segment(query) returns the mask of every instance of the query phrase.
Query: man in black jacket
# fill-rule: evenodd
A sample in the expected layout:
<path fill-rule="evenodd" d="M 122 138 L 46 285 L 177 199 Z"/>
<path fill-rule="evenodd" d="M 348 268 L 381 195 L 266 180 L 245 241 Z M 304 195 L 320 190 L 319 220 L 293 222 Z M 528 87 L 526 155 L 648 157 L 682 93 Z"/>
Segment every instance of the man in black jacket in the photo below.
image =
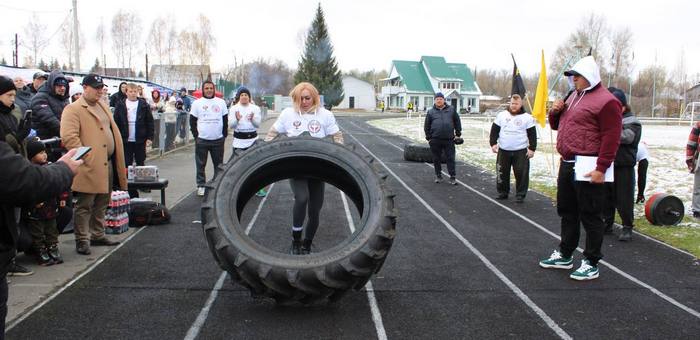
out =
<path fill-rule="evenodd" d="M 7 312 L 8 289 L 5 276 L 14 257 L 19 231 L 17 223 L 18 217 L 18 206 L 25 206 L 39 203 L 51 197 L 55 197 L 70 188 L 73 177 L 82 161 L 74 161 L 70 158 L 75 154 L 75 150 L 70 151 L 55 163 L 48 166 L 40 166 L 31 164 L 26 158 L 16 153 L 7 143 L 0 141 L 0 279 L 0 316 L 2 320 L 0 331 L 0 335 L 4 335 L 5 319 Z"/>
<path fill-rule="evenodd" d="M 114 119 L 120 131 L 124 145 L 126 166 L 130 166 L 135 161 L 138 166 L 144 165 L 145 157 L 145 149 L 153 141 L 154 135 L 154 120 L 149 106 L 145 99 L 138 97 L 138 87 L 130 82 L 127 86 L 127 98 L 123 101 L 119 101 L 116 105 L 114 113 Z"/>
<path fill-rule="evenodd" d="M 31 107 L 33 111 L 32 122 L 33 127 L 36 131 L 39 138 L 46 139 L 60 135 L 60 120 L 63 110 L 68 103 L 69 95 L 68 87 L 69 87 L 68 81 L 61 71 L 55 70 L 51 72 L 48 80 L 38 89 L 38 93 L 32 98 Z"/>
<path fill-rule="evenodd" d="M 32 83 L 26 85 L 21 89 L 17 90 L 16 102 L 15 104 L 19 106 L 23 112 L 31 108 L 31 104 L 32 98 L 36 95 L 38 90 L 48 78 L 48 74 L 42 71 L 34 73 Z"/>
<path fill-rule="evenodd" d="M 119 90 L 111 96 L 109 102 L 109 106 L 112 107 L 116 108 L 117 104 L 126 100 L 127 94 L 126 96 L 127 91 L 126 82 L 122 82 L 119 86 Z"/>
<path fill-rule="evenodd" d="M 608 198 L 607 203 L 603 212 L 606 227 L 605 231 L 608 235 L 612 233 L 615 213 L 616 208 L 620 216 L 623 228 L 618 238 L 619 241 L 627 241 L 631 240 L 634 218 L 635 165 L 637 152 L 642 132 L 642 126 L 640 122 L 631 111 L 627 104 L 626 97 L 623 91 L 613 87 L 611 87 L 607 90 L 614 95 L 621 103 L 623 108 L 622 121 L 622 132 L 620 138 L 620 144 L 615 157 L 614 166 L 614 183 L 606 183 L 608 194 Z"/>
<path fill-rule="evenodd" d="M 445 153 L 448 172 L 450 176 L 449 184 L 456 185 L 455 156 L 455 148 L 454 137 L 461 137 L 461 122 L 459 117 L 455 110 L 449 105 L 445 103 L 444 95 L 439 91 L 435 96 L 435 104 L 426 114 L 424 125 L 424 130 L 426 139 L 429 143 L 431 151 L 433 155 L 433 162 L 436 176 L 435 183 L 442 183 L 441 163 L 441 159 L 443 152 Z"/>

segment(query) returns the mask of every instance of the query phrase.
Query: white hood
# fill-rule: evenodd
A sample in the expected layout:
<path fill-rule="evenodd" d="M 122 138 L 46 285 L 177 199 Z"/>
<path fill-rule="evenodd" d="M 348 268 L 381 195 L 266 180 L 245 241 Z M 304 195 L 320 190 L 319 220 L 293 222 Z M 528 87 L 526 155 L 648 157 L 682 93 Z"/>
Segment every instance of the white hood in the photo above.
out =
<path fill-rule="evenodd" d="M 584 90 L 589 90 L 594 87 L 600 83 L 601 79 L 598 66 L 592 56 L 586 56 L 578 61 L 570 71 L 564 72 L 567 74 L 572 71 L 577 73 L 584 77 L 590 84 L 590 86 Z"/>

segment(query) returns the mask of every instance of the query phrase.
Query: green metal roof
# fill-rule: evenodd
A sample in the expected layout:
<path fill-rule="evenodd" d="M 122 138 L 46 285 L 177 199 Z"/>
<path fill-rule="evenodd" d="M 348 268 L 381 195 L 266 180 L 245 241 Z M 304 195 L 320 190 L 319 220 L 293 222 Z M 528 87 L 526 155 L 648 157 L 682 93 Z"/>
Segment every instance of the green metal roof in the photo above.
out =
<path fill-rule="evenodd" d="M 478 90 L 475 84 L 474 78 L 472 73 L 466 64 L 458 63 L 447 63 L 443 57 L 437 56 L 422 56 L 419 62 L 394 60 L 393 62 L 398 72 L 403 79 L 408 92 L 433 92 L 429 77 L 420 63 L 425 63 L 427 69 L 431 77 L 440 80 L 462 80 L 462 85 L 461 92 L 477 92 Z"/>
<path fill-rule="evenodd" d="M 408 92 L 423 92 L 432 93 L 433 90 L 428 77 L 420 62 L 410 61 L 394 60 L 393 63 L 402 79 Z"/>

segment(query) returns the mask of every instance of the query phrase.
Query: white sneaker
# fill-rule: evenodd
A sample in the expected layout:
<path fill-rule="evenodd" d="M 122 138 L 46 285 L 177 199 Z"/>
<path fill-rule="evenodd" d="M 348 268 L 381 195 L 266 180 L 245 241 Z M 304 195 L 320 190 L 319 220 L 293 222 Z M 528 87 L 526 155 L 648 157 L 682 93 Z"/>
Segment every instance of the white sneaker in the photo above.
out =
<path fill-rule="evenodd" d="M 197 196 L 201 196 L 200 197 L 204 196 L 205 192 L 205 187 L 198 187 L 197 190 Z"/>

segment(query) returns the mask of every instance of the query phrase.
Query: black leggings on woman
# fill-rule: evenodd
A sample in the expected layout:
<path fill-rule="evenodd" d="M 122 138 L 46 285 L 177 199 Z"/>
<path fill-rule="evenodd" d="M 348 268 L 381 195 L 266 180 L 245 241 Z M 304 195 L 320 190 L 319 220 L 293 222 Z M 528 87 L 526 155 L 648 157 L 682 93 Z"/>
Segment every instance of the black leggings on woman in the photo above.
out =
<path fill-rule="evenodd" d="M 308 216 L 309 220 L 306 227 L 306 232 L 304 236 L 305 240 L 313 240 L 319 224 L 319 217 L 321 209 L 323 205 L 325 182 L 315 179 L 289 179 L 290 183 L 295 199 L 293 211 L 293 231 L 300 232 L 303 228 L 304 221 L 308 210 Z"/>

